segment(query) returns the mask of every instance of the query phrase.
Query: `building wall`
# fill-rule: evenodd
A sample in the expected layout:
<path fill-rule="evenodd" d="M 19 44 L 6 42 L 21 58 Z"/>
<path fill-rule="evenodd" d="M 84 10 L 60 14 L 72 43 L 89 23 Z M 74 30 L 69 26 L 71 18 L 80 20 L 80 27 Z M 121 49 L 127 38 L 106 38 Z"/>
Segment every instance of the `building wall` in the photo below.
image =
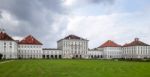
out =
<path fill-rule="evenodd" d="M 54 49 L 43 49 L 43 56 L 42 57 L 46 59 L 61 59 L 62 57 L 62 50 Z"/>
<path fill-rule="evenodd" d="M 16 59 L 17 57 L 17 43 L 14 41 L 0 41 L 0 53 L 3 54 L 3 57 L 1 58 L 6 59 Z"/>
<path fill-rule="evenodd" d="M 63 52 L 63 58 L 88 58 L 87 54 L 88 50 L 88 40 L 80 40 L 76 39 L 78 40 L 70 39 L 69 40 L 63 39 L 65 40 L 58 41 L 57 45 L 58 43 L 58 49 L 61 49 Z"/>
<path fill-rule="evenodd" d="M 21 58 L 28 58 L 26 59 L 31 58 L 42 58 L 43 51 L 42 50 L 42 45 L 33 45 L 23 44 L 19 44 L 18 47 L 18 57 Z"/>
<path fill-rule="evenodd" d="M 128 47 L 124 47 L 123 50 L 123 58 L 150 58 L 150 46 L 132 46 Z"/>
<path fill-rule="evenodd" d="M 48 49 L 42 50 L 42 45 L 33 45 L 19 44 L 19 45 L 14 41 L 0 41 L 0 53 L 4 54 L 3 55 L 3 59 L 8 59 L 25 58 L 58 58 L 90 58 L 88 59 L 94 58 L 98 58 L 98 59 L 102 58 L 106 59 L 119 58 L 137 58 L 141 59 L 146 58 L 150 58 L 150 46 L 138 46 L 120 47 L 111 47 L 97 48 L 97 50 L 88 50 L 88 41 L 86 40 L 62 40 L 58 42 L 58 48 L 56 49 Z"/>
<path fill-rule="evenodd" d="M 102 57 L 102 51 L 96 50 L 89 50 L 87 54 L 89 59 L 101 59 Z"/>
<path fill-rule="evenodd" d="M 101 56 L 105 59 L 119 58 L 122 58 L 122 54 L 123 52 L 121 47 L 106 47 L 102 48 L 98 48 L 99 51 L 100 49 L 103 53 L 101 54 L 104 56 Z"/>

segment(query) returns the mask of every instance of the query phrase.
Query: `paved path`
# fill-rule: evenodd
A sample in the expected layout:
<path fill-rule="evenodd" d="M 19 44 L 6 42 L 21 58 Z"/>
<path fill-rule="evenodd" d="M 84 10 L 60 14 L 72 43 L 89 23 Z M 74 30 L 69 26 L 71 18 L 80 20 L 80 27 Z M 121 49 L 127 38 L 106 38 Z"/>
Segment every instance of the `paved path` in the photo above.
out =
<path fill-rule="evenodd" d="M 6 61 L 0 62 L 0 64 L 9 63 L 7 62 L 15 61 L 13 60 L 8 60 L 10 61 Z"/>

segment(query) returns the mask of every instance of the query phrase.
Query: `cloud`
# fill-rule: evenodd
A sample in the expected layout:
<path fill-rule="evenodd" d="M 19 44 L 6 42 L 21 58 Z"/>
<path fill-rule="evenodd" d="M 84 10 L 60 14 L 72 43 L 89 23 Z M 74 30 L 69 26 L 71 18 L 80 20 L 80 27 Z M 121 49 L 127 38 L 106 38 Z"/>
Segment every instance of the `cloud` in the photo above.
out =
<path fill-rule="evenodd" d="M 74 17 L 70 16 L 69 18 L 69 22 L 67 26 L 67 29 L 65 33 L 75 34 L 83 37 L 89 39 L 87 40 L 91 40 L 89 42 L 89 46 L 90 48 L 97 47 L 97 46 L 101 44 L 99 43 L 107 40 L 110 39 L 115 39 L 118 37 L 115 35 L 118 35 L 120 31 L 121 30 L 117 30 L 117 32 L 115 26 L 119 18 L 119 15 L 117 14 L 112 14 L 110 15 L 94 16 L 72 16 Z M 65 34 L 63 35 L 67 35 L 69 34 Z"/>
<path fill-rule="evenodd" d="M 84 15 L 89 16 L 90 14 L 90 16 L 94 15 L 98 15 L 107 14 L 113 13 L 114 9 L 114 6 L 117 2 L 117 0 L 64 0 L 64 4 L 70 12 L 70 14 L 75 15 L 82 15 L 80 16 Z"/>
<path fill-rule="evenodd" d="M 1 14 L 2 14 L 0 10 L 0 18 L 1 20 L 2 16 Z"/>
<path fill-rule="evenodd" d="M 61 18 L 58 16 L 65 15 L 67 12 L 68 11 L 64 8 L 61 0 L 33 0 L 29 1 L 25 0 L 1 0 L 0 3 L 0 11 L 2 12 L 2 16 L 5 16 L 2 19 L 1 24 L 2 22 L 3 28 L 4 28 L 10 33 L 14 36 L 18 37 L 19 36 L 23 37 L 29 34 L 31 34 L 36 37 L 38 37 L 39 40 L 46 40 L 41 42 L 45 42 L 52 39 L 57 39 L 55 38 L 46 38 L 47 35 L 52 36 L 53 36 L 58 33 L 54 30 L 58 27 L 53 27 L 54 22 L 57 21 L 56 17 L 59 18 Z M 46 44 L 47 46 L 47 43 Z"/>
<path fill-rule="evenodd" d="M 149 5 L 147 1 L 145 6 L 145 2 L 141 2 L 141 4 L 136 2 L 136 4 L 140 4 L 139 9 L 134 9 L 136 8 L 132 6 L 136 0 L 132 1 L 132 4 L 130 0 L 29 0 L 31 1 L 23 0 L 0 0 L 0 24 L 1 22 L 0 27 L 4 27 L 6 31 L 16 39 L 20 39 L 30 34 L 34 36 L 41 41 L 44 45 L 44 47 L 56 47 L 56 41 L 68 35 L 69 34 L 75 34 L 88 39 L 89 41 L 90 39 L 89 45 L 90 49 L 98 46 L 105 41 L 109 39 L 111 39 L 121 44 L 128 42 L 134 38 L 135 37 L 144 37 L 142 38 L 148 42 L 149 37 L 148 37 L 150 29 L 149 25 L 150 25 L 149 21 L 147 20 L 150 20 L 149 9 Z M 131 8 L 132 12 L 127 9 Z M 130 8 L 128 5 L 128 3 L 130 3 Z"/>
<path fill-rule="evenodd" d="M 68 6 L 82 5 L 91 4 L 114 4 L 116 0 L 64 0 L 64 4 Z"/>
<path fill-rule="evenodd" d="M 95 4 L 99 3 L 103 3 L 110 4 L 115 4 L 113 3 L 117 0 L 86 0 L 91 3 L 92 2 L 93 3 L 97 3 Z"/>
<path fill-rule="evenodd" d="M 33 0 L 29 1 L 23 0 L 1 0 L 0 3 L 0 12 L 1 10 L 4 17 L 1 22 L 2 22 L 3 27 L 10 33 L 13 35 L 11 36 L 19 37 L 23 37 L 29 35 L 27 34 L 32 34 L 44 43 L 45 43 L 45 46 L 51 45 L 46 41 L 50 41 L 52 47 L 56 46 L 56 42 L 63 31 L 64 32 L 67 28 L 66 24 L 67 26 L 69 20 L 67 15 L 71 14 L 73 10 L 68 9 L 68 7 L 64 5 L 63 0 Z M 74 1 L 78 4 L 78 3 L 82 2 L 82 4 L 88 4 L 88 3 L 92 4 L 96 2 L 95 0 L 94 1 L 90 0 L 83 0 L 83 2 L 78 0 Z M 104 1 L 100 0 L 102 1 L 100 2 L 106 2 Z"/>
<path fill-rule="evenodd" d="M 143 20 L 147 18 L 140 15 L 146 14 L 144 13 L 114 13 L 109 15 L 90 16 L 70 16 L 69 19 L 69 23 L 68 23 L 66 32 L 64 32 L 64 35 L 69 35 L 66 33 L 75 34 L 81 36 L 90 40 L 89 43 L 89 47 L 92 48 L 97 47 L 101 44 L 107 40 L 112 40 L 122 45 L 125 43 L 127 43 L 132 40 L 136 37 L 138 37 L 145 40 L 143 41 L 149 43 L 148 39 L 145 39 L 146 38 L 150 38 L 146 35 L 148 35 L 150 27 L 149 25 L 150 25 L 149 21 L 147 21 Z M 147 17 L 148 19 L 149 20 L 149 17 Z M 142 24 L 146 23 L 145 24 L 145 25 Z M 144 21 L 141 21 L 142 20 Z M 142 25 L 144 26 L 141 26 Z"/>

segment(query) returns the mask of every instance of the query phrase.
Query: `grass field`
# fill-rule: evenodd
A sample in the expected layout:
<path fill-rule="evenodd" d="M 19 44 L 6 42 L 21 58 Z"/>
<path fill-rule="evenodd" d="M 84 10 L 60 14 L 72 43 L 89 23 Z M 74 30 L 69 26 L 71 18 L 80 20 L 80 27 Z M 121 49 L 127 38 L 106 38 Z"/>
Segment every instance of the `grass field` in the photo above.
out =
<path fill-rule="evenodd" d="M 112 61 L 94 60 L 14 60 L 16 61 L 7 62 L 9 63 L 0 64 L 0 77 L 150 77 L 150 63 L 146 62 L 132 62 Z"/>

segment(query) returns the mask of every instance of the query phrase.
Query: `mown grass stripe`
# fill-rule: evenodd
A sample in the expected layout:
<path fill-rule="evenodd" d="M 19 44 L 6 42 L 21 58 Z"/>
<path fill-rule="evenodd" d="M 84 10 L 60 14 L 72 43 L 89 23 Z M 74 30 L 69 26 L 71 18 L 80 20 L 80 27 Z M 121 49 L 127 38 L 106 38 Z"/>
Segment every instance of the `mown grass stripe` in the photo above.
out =
<path fill-rule="evenodd" d="M 15 61 L 2 64 L 0 64 L 0 77 L 150 77 L 150 63 L 142 62 L 130 62 L 116 61 L 118 62 L 113 61 L 95 60 L 15 60 Z"/>

